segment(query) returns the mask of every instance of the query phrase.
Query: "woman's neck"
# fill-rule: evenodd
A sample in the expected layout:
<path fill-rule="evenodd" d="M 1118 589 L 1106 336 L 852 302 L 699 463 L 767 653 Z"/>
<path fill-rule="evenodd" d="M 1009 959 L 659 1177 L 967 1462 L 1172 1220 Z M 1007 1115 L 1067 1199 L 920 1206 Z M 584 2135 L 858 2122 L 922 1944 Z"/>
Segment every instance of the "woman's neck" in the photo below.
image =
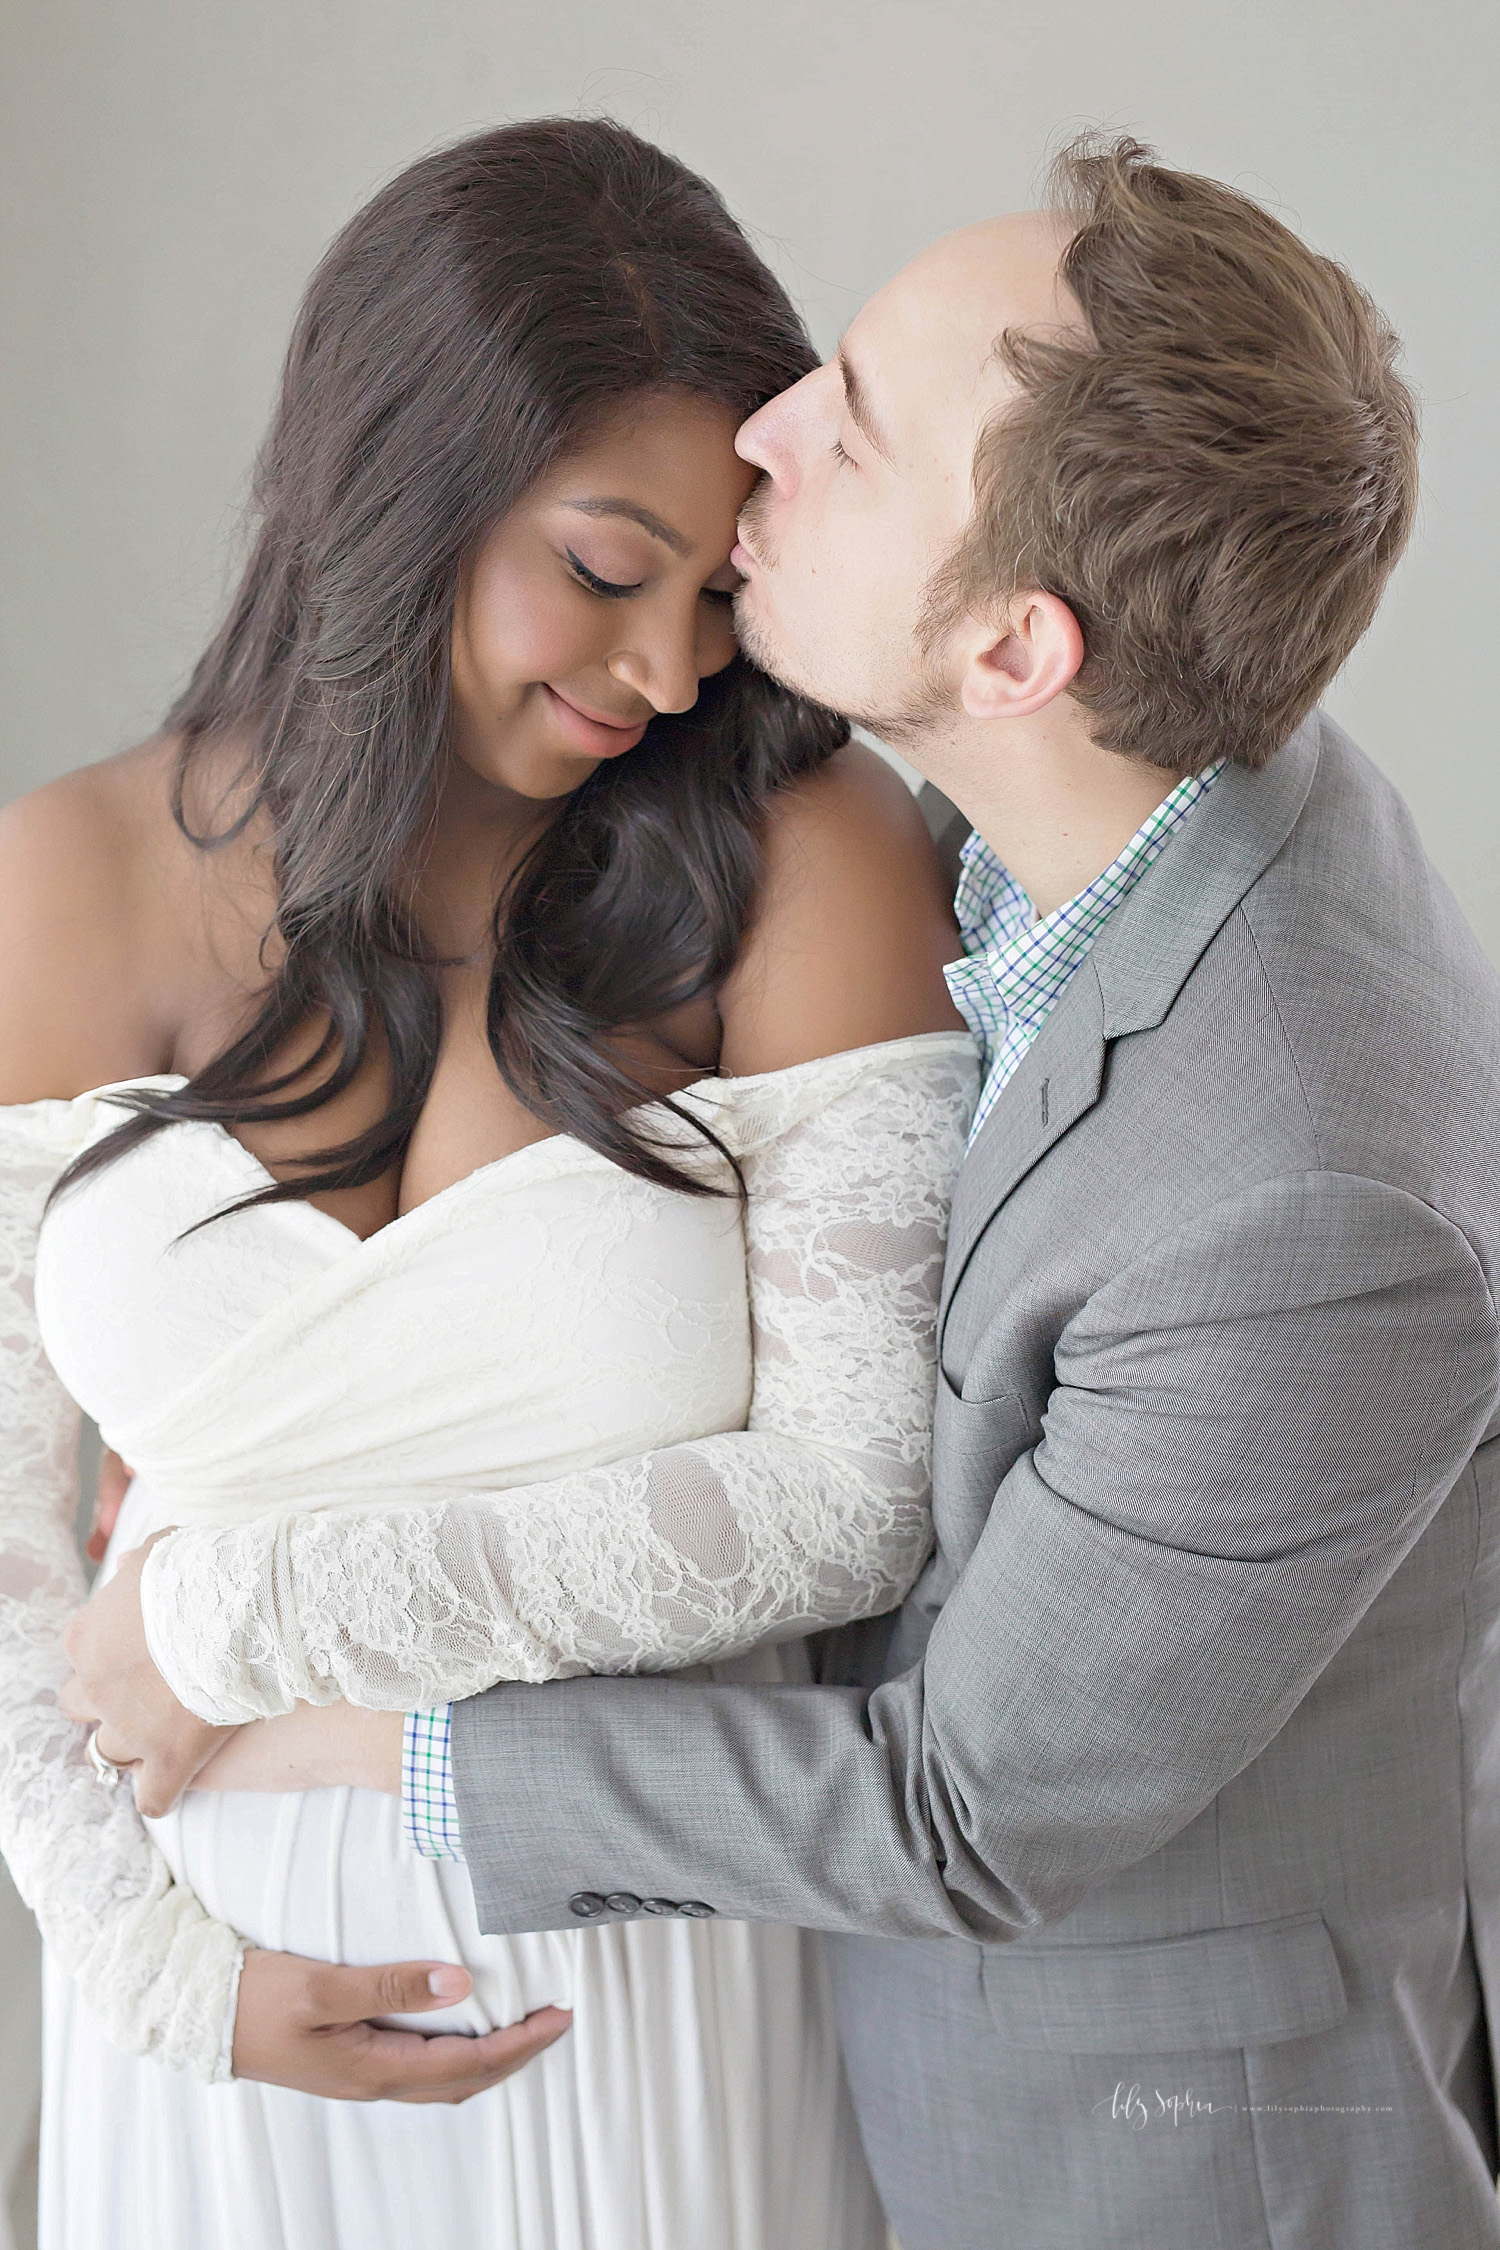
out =
<path fill-rule="evenodd" d="M 556 817 L 564 800 L 532 800 L 481 778 L 461 759 L 451 754 L 437 789 L 433 818 L 422 849 L 420 873 L 415 886 L 415 904 L 429 942 L 451 958 L 468 959 L 482 951 L 489 941 L 497 898 L 522 858 Z"/>

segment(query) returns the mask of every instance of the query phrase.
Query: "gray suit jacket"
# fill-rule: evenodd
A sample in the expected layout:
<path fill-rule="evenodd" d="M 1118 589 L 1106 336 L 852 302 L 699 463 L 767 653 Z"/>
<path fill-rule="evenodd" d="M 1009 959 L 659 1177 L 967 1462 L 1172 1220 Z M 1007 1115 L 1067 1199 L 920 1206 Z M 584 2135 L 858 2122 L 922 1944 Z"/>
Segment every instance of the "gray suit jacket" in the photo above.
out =
<path fill-rule="evenodd" d="M 831 1639 L 811 1689 L 622 1679 L 496 1689 L 455 1714 L 461 1829 L 486 1930 L 568 1926 L 584 1903 L 666 1899 L 841 1933 L 833 1949 L 850 2073 L 870 2155 L 905 2250 L 1058 2250 L 1076 2243 L 1172 2250 L 1500 2245 L 1484 1991 L 1500 1974 L 1500 1442 L 1500 1327 L 1500 987 L 1426 860 L 1401 801 L 1330 721 L 1316 714 L 1260 776 L 1231 768 L 1106 927 L 980 1133 L 958 1183 L 942 1314 L 935 1450 L 936 1553 L 899 1617 Z"/>

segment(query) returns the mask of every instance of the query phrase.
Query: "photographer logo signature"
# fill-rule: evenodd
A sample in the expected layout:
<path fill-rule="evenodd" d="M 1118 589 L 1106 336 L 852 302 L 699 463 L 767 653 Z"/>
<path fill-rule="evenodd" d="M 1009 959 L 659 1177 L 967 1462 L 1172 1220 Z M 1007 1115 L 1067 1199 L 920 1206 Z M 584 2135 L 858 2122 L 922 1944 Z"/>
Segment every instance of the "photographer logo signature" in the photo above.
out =
<path fill-rule="evenodd" d="M 1093 2105 L 1091 2114 L 1102 2114 L 1136 2132 L 1155 2122 L 1169 2122 L 1175 2128 L 1194 2120 L 1243 2114 L 1268 2115 L 1389 2115 L 1394 2113 L 1393 2105 L 1296 2103 L 1237 2104 L 1211 2100 L 1195 2093 L 1191 2087 L 1175 2091 L 1119 2081 L 1109 2096 Z"/>
<path fill-rule="evenodd" d="M 1147 2092 L 1137 2083 L 1118 2082 L 1109 2098 L 1093 2105 L 1093 2115 L 1107 2110 L 1111 2119 L 1123 2122 L 1133 2130 L 1144 2130 L 1153 2120 L 1170 2121 L 1175 2127 L 1197 2116 L 1212 2116 L 1226 2107 L 1196 2096 L 1190 2087 L 1179 2093 L 1153 2088 Z"/>

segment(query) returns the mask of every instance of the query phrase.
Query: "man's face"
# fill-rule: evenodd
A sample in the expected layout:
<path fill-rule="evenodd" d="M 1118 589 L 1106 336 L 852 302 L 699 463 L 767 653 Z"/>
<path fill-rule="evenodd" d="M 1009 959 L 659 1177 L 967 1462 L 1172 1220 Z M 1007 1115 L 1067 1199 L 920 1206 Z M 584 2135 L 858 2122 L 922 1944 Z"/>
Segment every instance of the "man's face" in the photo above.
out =
<path fill-rule="evenodd" d="M 1046 214 L 1022 214 L 969 227 L 929 248 L 874 297 L 855 319 L 834 359 L 759 410 L 739 430 L 736 450 L 766 473 L 740 517 L 740 544 L 732 558 L 746 578 L 735 608 L 741 642 L 762 668 L 894 742 L 908 741 L 953 704 L 957 687 L 940 649 L 925 658 L 917 637 L 928 581 L 968 521 L 975 439 L 1007 395 L 1008 381 L 993 356 L 1005 328 L 1055 329 L 1079 317 L 1056 276 L 1064 235 Z"/>

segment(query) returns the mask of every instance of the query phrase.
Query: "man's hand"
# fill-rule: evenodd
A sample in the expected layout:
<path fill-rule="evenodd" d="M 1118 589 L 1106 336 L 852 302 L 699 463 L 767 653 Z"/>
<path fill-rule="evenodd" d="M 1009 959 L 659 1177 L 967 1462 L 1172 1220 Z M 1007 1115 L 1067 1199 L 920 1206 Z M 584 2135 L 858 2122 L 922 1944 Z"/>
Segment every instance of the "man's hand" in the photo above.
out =
<path fill-rule="evenodd" d="M 401 1712 L 373 1711 L 340 1701 L 322 1707 L 299 1702 L 289 1714 L 248 1723 L 234 1730 L 186 1786 L 194 1790 L 295 1792 L 344 1785 L 401 1795 L 404 1716 Z"/>
<path fill-rule="evenodd" d="M 75 1673 L 59 1695 L 63 1710 L 76 1721 L 99 1721 L 98 1751 L 105 1759 L 133 1771 L 137 1808 L 145 1815 L 158 1816 L 169 1810 L 187 1783 L 234 1729 L 211 1725 L 184 1708 L 167 1685 L 148 1653 L 139 1594 L 144 1560 L 161 1532 L 143 1546 L 125 1554 L 115 1574 L 68 1623 L 62 1645 Z"/>
<path fill-rule="evenodd" d="M 440 2008 L 465 1997 L 473 1985 L 468 1973 L 454 1964 L 433 1962 L 360 1968 L 330 1965 L 282 1953 L 251 1950 L 243 1961 L 231 2060 L 235 2076 L 279 2085 L 328 2098 L 361 2101 L 386 2100 L 457 2105 L 514 2074 L 571 2026 L 571 2012 L 551 2005 L 486 2036 L 434 2035 L 382 2028 L 368 2018 Z"/>

